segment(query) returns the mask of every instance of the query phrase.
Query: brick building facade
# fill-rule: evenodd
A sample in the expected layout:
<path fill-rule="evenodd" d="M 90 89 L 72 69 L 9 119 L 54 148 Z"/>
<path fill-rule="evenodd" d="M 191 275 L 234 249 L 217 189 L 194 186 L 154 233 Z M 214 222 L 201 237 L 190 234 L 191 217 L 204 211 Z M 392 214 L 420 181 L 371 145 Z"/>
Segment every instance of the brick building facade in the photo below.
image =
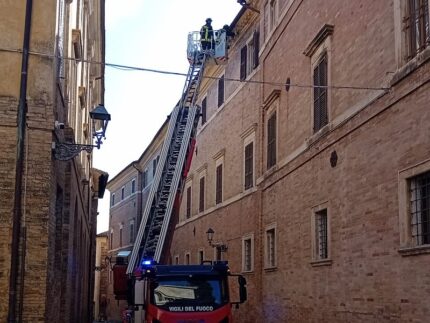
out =
<path fill-rule="evenodd" d="M 249 301 L 235 311 L 239 322 L 426 322 L 429 314 L 430 217 L 429 212 L 430 159 L 429 61 L 429 1 L 403 1 L 273 0 L 269 1 L 247 1 L 248 5 L 258 10 L 243 9 L 232 24 L 236 36 L 231 40 L 228 65 L 209 68 L 206 74 L 219 79 L 206 81 L 200 93 L 204 117 L 197 136 L 197 149 L 188 178 L 172 248 L 172 256 L 178 263 L 198 263 L 201 258 L 210 259 L 221 257 L 228 260 L 233 271 L 242 272 L 248 280 Z M 209 227 L 215 231 L 215 241 L 229 248 L 221 255 L 207 244 L 206 233 Z"/>
<path fill-rule="evenodd" d="M 103 196 L 108 174 L 93 168 L 91 153 L 83 152 L 76 157 L 66 161 L 57 160 L 55 147 L 60 143 L 92 144 L 92 133 L 90 125 L 89 112 L 104 100 L 104 68 L 99 64 L 90 64 L 82 61 L 104 62 L 104 0 L 72 1 L 23 1 L 1 1 L 0 6 L 0 134 L 0 228 L 0 322 L 92 322 L 95 241 L 97 214 L 97 199 Z"/>

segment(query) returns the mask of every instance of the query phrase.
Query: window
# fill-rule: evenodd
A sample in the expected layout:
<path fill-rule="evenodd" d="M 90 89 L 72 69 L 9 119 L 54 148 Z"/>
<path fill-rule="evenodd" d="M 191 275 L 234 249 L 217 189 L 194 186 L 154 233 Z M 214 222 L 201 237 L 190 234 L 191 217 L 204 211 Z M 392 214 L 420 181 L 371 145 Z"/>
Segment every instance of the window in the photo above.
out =
<path fill-rule="evenodd" d="M 199 260 L 198 264 L 202 264 L 204 260 L 204 252 L 203 250 L 199 250 L 198 253 L 198 262 Z"/>
<path fill-rule="evenodd" d="M 430 244 L 430 171 L 413 177 L 409 180 L 410 190 L 410 204 L 411 230 L 411 235 L 414 245 L 423 245 Z"/>
<path fill-rule="evenodd" d="M 214 248 L 215 252 L 215 261 L 221 261 L 222 259 L 222 252 L 220 248 Z"/>
<path fill-rule="evenodd" d="M 113 248 L 113 243 L 114 233 L 112 228 L 110 234 L 109 244 L 111 251 Z"/>
<path fill-rule="evenodd" d="M 185 263 L 186 265 L 190 265 L 190 254 L 188 253 L 186 253 L 185 258 Z"/>
<path fill-rule="evenodd" d="M 427 46 L 429 45 L 430 41 L 429 14 L 428 0 L 406 0 L 405 14 L 403 20 L 403 29 L 405 34 L 406 48 L 406 59 L 408 60 L 414 57 Z"/>
<path fill-rule="evenodd" d="M 134 178 L 131 182 L 131 192 L 132 194 L 135 193 L 135 180 Z"/>
<path fill-rule="evenodd" d="M 271 227 L 266 228 L 265 239 L 265 264 L 266 268 L 271 268 L 276 267 L 276 227 L 272 225 Z"/>
<path fill-rule="evenodd" d="M 270 0 L 269 17 L 269 31 L 272 31 L 276 25 L 278 13 L 278 7 L 277 0 Z"/>
<path fill-rule="evenodd" d="M 221 164 L 216 167 L 216 204 L 218 204 L 222 202 L 223 186 L 223 165 Z"/>
<path fill-rule="evenodd" d="M 276 111 L 270 115 L 270 116 L 267 123 L 267 169 L 269 169 L 275 165 L 276 163 L 276 142 L 277 130 Z"/>
<path fill-rule="evenodd" d="M 147 188 L 146 187 L 148 184 L 148 170 L 145 170 L 142 175 L 142 182 L 143 188 Z"/>
<path fill-rule="evenodd" d="M 186 191 L 186 217 L 187 219 L 191 217 L 191 186 L 189 186 Z"/>
<path fill-rule="evenodd" d="M 122 237 L 123 229 L 123 225 L 120 225 L 119 232 L 119 246 L 122 247 Z"/>
<path fill-rule="evenodd" d="M 245 154 L 244 158 L 245 158 L 244 162 L 245 168 L 245 181 L 244 186 L 245 184 L 245 190 L 250 188 L 253 187 L 253 173 L 254 163 L 253 158 L 254 160 L 253 151 L 253 142 L 252 142 L 245 146 Z"/>
<path fill-rule="evenodd" d="M 114 206 L 115 204 L 115 193 L 112 193 L 111 198 L 111 206 Z"/>
<path fill-rule="evenodd" d="M 206 117 L 207 111 L 207 98 L 205 97 L 202 101 L 202 125 L 206 123 L 207 119 L 207 115 Z"/>
<path fill-rule="evenodd" d="M 121 190 L 121 200 L 124 200 L 125 194 L 125 187 L 122 187 Z"/>
<path fill-rule="evenodd" d="M 331 233 L 330 226 L 329 201 L 323 203 L 312 208 L 311 212 L 311 234 L 310 234 L 312 241 L 312 258 L 311 265 L 316 267 L 317 266 L 324 266 L 332 264 L 331 258 L 330 247 L 330 241 Z"/>
<path fill-rule="evenodd" d="M 254 245 L 253 239 L 253 235 L 252 234 L 246 236 L 242 238 L 242 271 L 244 272 L 248 272 L 253 271 L 253 247 L 254 249 L 253 243 Z"/>
<path fill-rule="evenodd" d="M 154 159 L 153 162 L 152 176 L 154 177 L 156 172 L 157 164 L 157 159 Z"/>
<path fill-rule="evenodd" d="M 246 45 L 242 47 L 240 57 L 241 61 L 240 62 L 240 80 L 245 80 L 247 75 L 247 60 L 248 56 L 247 52 L 248 50 L 247 45 Z"/>
<path fill-rule="evenodd" d="M 259 34 L 256 30 L 253 35 L 246 45 L 242 47 L 241 51 L 240 74 L 240 79 L 245 80 L 248 75 L 257 67 L 259 63 L 258 59 L 259 43 Z"/>
<path fill-rule="evenodd" d="M 179 263 L 179 255 L 176 255 L 175 258 L 175 264 L 178 265 Z"/>
<path fill-rule="evenodd" d="M 205 201 L 205 177 L 201 177 L 199 181 L 199 212 L 203 212 L 204 211 Z"/>
<path fill-rule="evenodd" d="M 327 100 L 327 87 L 328 83 L 327 66 L 327 55 L 325 52 L 317 64 L 314 68 L 313 73 L 313 82 L 314 88 L 313 92 L 314 106 L 313 112 L 314 118 L 314 132 L 316 132 L 326 125 L 328 123 Z"/>
<path fill-rule="evenodd" d="M 220 107 L 224 102 L 224 75 L 222 75 L 218 81 L 218 107 Z"/>
<path fill-rule="evenodd" d="M 134 241 L 135 232 L 133 231 L 135 231 L 134 226 L 134 220 L 132 221 L 130 221 L 130 226 L 129 239 L 129 243 L 133 243 Z"/>
<path fill-rule="evenodd" d="M 328 258 L 328 228 L 327 209 L 323 209 L 315 213 L 315 225 L 316 233 L 315 231 L 316 241 L 316 256 L 317 260 L 322 260 Z"/>

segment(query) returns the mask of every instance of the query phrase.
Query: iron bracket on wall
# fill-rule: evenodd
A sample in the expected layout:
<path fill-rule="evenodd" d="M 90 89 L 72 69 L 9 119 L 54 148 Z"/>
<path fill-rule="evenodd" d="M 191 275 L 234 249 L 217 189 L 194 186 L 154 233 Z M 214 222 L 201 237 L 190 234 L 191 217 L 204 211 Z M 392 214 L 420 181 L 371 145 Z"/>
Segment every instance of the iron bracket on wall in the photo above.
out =
<path fill-rule="evenodd" d="M 75 157 L 85 150 L 87 153 L 91 153 L 94 147 L 97 147 L 94 145 L 72 144 L 70 143 L 57 143 L 53 142 L 52 145 L 53 152 L 54 154 L 54 158 L 57 160 L 66 161 L 71 159 Z"/>

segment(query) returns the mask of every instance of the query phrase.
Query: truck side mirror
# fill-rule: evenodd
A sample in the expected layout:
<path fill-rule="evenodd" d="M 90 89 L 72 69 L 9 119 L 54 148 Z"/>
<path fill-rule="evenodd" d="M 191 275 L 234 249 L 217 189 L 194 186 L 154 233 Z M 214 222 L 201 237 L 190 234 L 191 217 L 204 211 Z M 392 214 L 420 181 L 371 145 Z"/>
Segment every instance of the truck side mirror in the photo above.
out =
<path fill-rule="evenodd" d="M 244 303 L 247 299 L 247 295 L 246 280 L 243 276 L 238 276 L 239 289 L 240 303 Z"/>

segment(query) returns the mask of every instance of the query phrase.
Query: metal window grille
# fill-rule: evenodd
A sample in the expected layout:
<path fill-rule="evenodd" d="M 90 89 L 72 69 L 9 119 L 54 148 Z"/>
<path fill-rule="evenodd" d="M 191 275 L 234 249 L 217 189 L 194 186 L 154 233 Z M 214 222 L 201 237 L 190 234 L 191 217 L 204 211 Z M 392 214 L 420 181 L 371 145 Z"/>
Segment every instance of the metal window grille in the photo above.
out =
<path fill-rule="evenodd" d="M 115 204 L 115 195 L 113 192 L 111 200 L 111 206 L 114 206 Z"/>
<path fill-rule="evenodd" d="M 124 186 L 121 190 L 121 200 L 123 200 L 125 196 L 125 190 Z"/>
<path fill-rule="evenodd" d="M 216 167 L 216 204 L 218 204 L 222 202 L 222 164 Z"/>
<path fill-rule="evenodd" d="M 245 189 L 249 189 L 249 188 L 253 187 L 253 143 L 249 143 L 245 148 Z"/>
<path fill-rule="evenodd" d="M 267 150 L 267 170 L 276 164 L 276 112 L 270 116 L 270 117 L 268 121 L 267 131 L 268 135 Z"/>
<path fill-rule="evenodd" d="M 414 57 L 421 51 L 430 43 L 430 39 L 429 16 L 428 0 L 408 0 L 406 6 L 405 15 L 403 19 L 403 28 L 405 33 L 406 43 L 407 48 L 406 51 L 406 59 L 410 59 Z"/>
<path fill-rule="evenodd" d="M 242 47 L 240 55 L 240 80 L 242 80 L 246 79 L 247 73 L 247 47 L 246 45 Z"/>
<path fill-rule="evenodd" d="M 328 257 L 328 241 L 327 218 L 327 209 L 326 209 L 316 212 L 315 216 L 316 224 L 316 238 L 317 258 L 320 259 L 327 259 Z"/>
<path fill-rule="evenodd" d="M 207 98 L 205 97 L 202 101 L 202 125 L 206 123 L 207 119 Z"/>
<path fill-rule="evenodd" d="M 190 218 L 191 214 L 191 187 L 188 187 L 187 189 L 186 202 L 187 200 L 186 209 L 186 217 L 187 219 Z"/>
<path fill-rule="evenodd" d="M 201 177 L 203 178 L 200 178 L 199 187 L 200 191 L 199 198 L 199 212 L 203 212 L 204 211 L 205 189 L 205 177 Z"/>
<path fill-rule="evenodd" d="M 252 264 L 251 262 L 252 258 L 251 249 L 252 245 L 251 243 L 251 239 L 248 239 L 244 240 L 244 271 L 250 271 L 252 268 Z"/>
<path fill-rule="evenodd" d="M 411 178 L 410 183 L 410 201 L 411 223 L 411 235 L 415 243 L 418 245 L 430 244 L 430 171 L 425 173 Z"/>
<path fill-rule="evenodd" d="M 224 102 L 224 74 L 218 81 L 218 107 L 220 107 Z"/>
<path fill-rule="evenodd" d="M 327 100 L 327 87 L 328 82 L 327 67 L 327 54 L 324 54 L 318 64 L 314 69 L 313 77 L 314 81 L 314 131 L 315 133 L 328 123 Z"/>
<path fill-rule="evenodd" d="M 266 231 L 266 249 L 267 247 L 266 254 L 267 264 L 269 267 L 273 267 L 276 265 L 275 258 L 275 228 Z"/>
<path fill-rule="evenodd" d="M 131 183 L 131 193 L 135 193 L 135 180 L 133 179 Z"/>

